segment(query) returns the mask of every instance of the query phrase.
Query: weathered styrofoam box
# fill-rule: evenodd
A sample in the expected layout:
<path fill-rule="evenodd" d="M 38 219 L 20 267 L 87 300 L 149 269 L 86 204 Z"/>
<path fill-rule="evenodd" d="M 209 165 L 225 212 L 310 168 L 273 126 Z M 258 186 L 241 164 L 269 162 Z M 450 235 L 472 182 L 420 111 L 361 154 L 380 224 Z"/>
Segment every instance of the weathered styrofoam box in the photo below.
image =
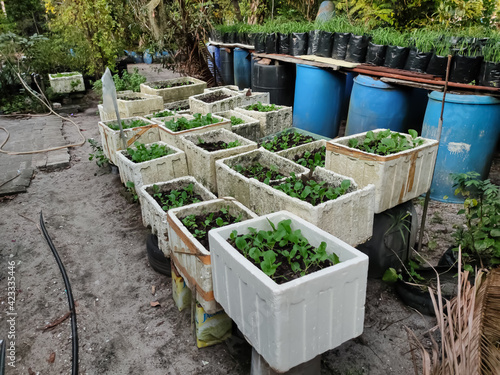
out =
<path fill-rule="evenodd" d="M 262 138 L 272 134 L 277 133 L 291 127 L 292 125 L 292 107 L 282 106 L 277 106 L 281 109 L 274 111 L 266 112 L 262 112 L 251 110 L 246 109 L 247 106 L 243 107 L 239 106 L 234 109 L 246 115 L 254 118 L 260 121 L 260 131 Z"/>
<path fill-rule="evenodd" d="M 217 123 L 191 129 L 179 131 L 175 132 L 164 126 L 164 121 L 170 118 L 164 118 L 160 120 L 153 118 L 153 121 L 159 124 L 159 131 L 160 139 L 165 142 L 173 145 L 183 150 L 184 150 L 184 142 L 180 138 L 180 136 L 187 135 L 200 134 L 211 130 L 224 129 L 231 130 L 231 121 L 216 115 L 212 115 L 212 117 L 221 120 Z M 184 117 L 191 120 L 194 116 L 183 114 L 185 115 L 176 115 L 175 118 Z"/>
<path fill-rule="evenodd" d="M 192 292 L 196 291 L 196 299 L 208 314 L 212 314 L 222 309 L 215 300 L 213 294 L 212 271 L 210 251 L 201 244 L 189 231 L 182 223 L 182 219 L 190 215 L 200 215 L 219 211 L 225 207 L 232 216 L 242 216 L 242 220 L 246 220 L 257 217 L 254 213 L 240 203 L 234 200 L 218 199 L 169 210 L 167 215 L 169 239 L 169 243 L 171 250 L 171 257 L 175 266 Z"/>
<path fill-rule="evenodd" d="M 134 93 L 125 93 L 127 94 L 119 93 L 117 95 L 117 99 L 118 109 L 121 117 L 125 117 L 142 116 L 163 110 L 163 100 L 161 96 L 132 92 Z M 125 98 L 135 98 L 135 100 L 128 100 Z"/>
<path fill-rule="evenodd" d="M 281 175 L 288 177 L 293 172 L 298 178 L 302 175 L 308 174 L 310 170 L 280 156 L 270 152 L 260 147 L 259 149 L 238 155 L 216 161 L 216 167 L 217 189 L 219 197 L 233 197 L 247 207 L 251 207 L 250 188 L 249 181 L 254 178 L 248 178 L 237 172 L 232 167 L 239 165 L 245 167 L 253 164 L 257 162 L 268 168 L 275 166 Z"/>
<path fill-rule="evenodd" d="M 326 168 L 335 172 L 352 177 L 361 187 L 371 184 L 375 184 L 375 213 L 380 213 L 397 205 L 410 200 L 428 191 L 431 185 L 438 147 L 438 141 L 424 138 L 424 143 L 418 147 L 387 156 L 376 155 L 348 147 L 349 140 L 355 138 L 363 141 L 367 132 L 331 140 L 327 143 L 326 156 Z M 372 130 L 375 134 L 385 129 Z M 409 140 L 411 136 L 403 133 Z"/>
<path fill-rule="evenodd" d="M 243 100 L 243 94 L 232 90 L 224 89 L 214 90 L 214 91 L 193 96 L 189 98 L 189 104 L 191 113 L 200 113 L 204 114 L 225 111 L 233 109 L 238 106 L 240 106 Z M 211 103 L 207 103 L 203 101 L 203 99 L 219 93 L 230 97 L 223 99 Z"/>
<path fill-rule="evenodd" d="M 214 295 L 216 299 L 242 332 L 247 340 L 275 371 L 284 372 L 321 354 L 361 334 L 363 330 L 368 266 L 368 257 L 359 251 L 335 237 L 294 215 L 287 212 L 280 211 L 275 213 L 210 231 L 209 236 L 211 254 Z M 318 247 L 322 241 L 327 243 L 326 252 L 334 252 L 339 256 L 341 263 L 279 285 L 272 280 L 226 241 L 233 229 L 242 234 L 249 233 L 249 226 L 258 230 L 271 230 L 268 219 L 277 224 L 281 220 L 292 219 L 292 230 L 300 229 L 311 245 Z"/>
<path fill-rule="evenodd" d="M 144 185 L 137 190 L 140 202 L 143 223 L 145 227 L 150 227 L 153 234 L 157 235 L 158 239 L 158 246 L 167 257 L 170 257 L 170 248 L 168 244 L 168 231 L 167 214 L 153 197 L 154 194 L 153 185 L 157 185 L 161 194 L 173 190 L 185 189 L 190 184 L 194 184 L 193 192 L 201 197 L 202 201 L 206 201 L 216 199 L 216 196 L 209 191 L 198 182 L 191 176 L 187 176 L 174 179 L 167 182 L 161 182 L 154 184 Z"/>
<path fill-rule="evenodd" d="M 147 123 L 149 125 L 123 130 L 126 142 L 126 147 L 130 147 L 134 142 L 138 141 L 145 144 L 160 141 L 160 136 L 157 124 L 143 117 L 134 117 L 130 118 L 126 118 L 120 119 L 126 123 L 136 120 L 141 120 Z M 103 151 L 106 156 L 113 164 L 117 165 L 117 160 L 116 151 L 124 149 L 122 138 L 120 136 L 120 131 L 109 128 L 108 124 L 117 121 L 115 120 L 100 121 L 98 124 L 99 131 L 101 135 L 101 140 Z"/>
<path fill-rule="evenodd" d="M 80 92 L 85 91 L 85 87 L 83 77 L 81 73 L 75 72 L 66 72 L 61 74 L 65 76 L 59 77 L 55 76 L 58 74 L 49 74 L 49 79 L 50 85 L 54 93 L 67 94 L 65 93 Z"/>
<path fill-rule="evenodd" d="M 231 90 L 238 92 L 240 91 L 238 86 L 234 85 L 225 85 L 223 86 L 219 86 L 208 88 L 207 88 L 203 91 L 206 93 L 215 91 L 223 88 Z"/>
<path fill-rule="evenodd" d="M 362 188 L 358 187 L 353 179 L 318 167 L 311 176 L 318 181 L 326 181 L 326 186 L 333 187 L 340 186 L 341 182 L 346 179 L 350 180 L 351 186 L 347 193 L 334 200 L 324 202 L 315 206 L 298 198 L 291 197 L 285 193 L 255 179 L 250 180 L 250 208 L 260 215 L 266 214 L 282 210 L 286 210 L 304 219 L 353 246 L 363 243 L 371 237 L 373 229 L 375 189 L 374 185 L 368 185 Z"/>
<path fill-rule="evenodd" d="M 199 182 L 213 192 L 217 192 L 217 187 L 215 163 L 218 160 L 257 149 L 257 143 L 251 141 L 225 129 L 217 129 L 200 134 L 180 136 L 184 144 L 184 149 L 187 157 L 189 174 L 196 178 Z M 239 141 L 240 146 L 210 152 L 198 146 L 200 144 L 200 140 L 206 143 L 217 142 L 221 141 L 227 143 Z"/>
<path fill-rule="evenodd" d="M 254 92 L 250 91 L 250 95 L 246 95 L 248 94 L 248 90 L 244 89 L 246 90 L 239 91 L 244 95 L 242 102 L 240 106 L 244 107 L 251 104 L 255 104 L 259 102 L 263 104 L 269 104 L 270 102 L 270 97 L 269 92 Z"/>
<path fill-rule="evenodd" d="M 215 113 L 217 115 L 230 120 L 232 116 L 242 119 L 244 122 L 238 125 L 232 125 L 231 130 L 235 133 L 241 136 L 250 140 L 255 141 L 259 140 L 260 136 L 260 122 L 256 119 L 245 115 L 240 112 L 233 110 Z"/>
<path fill-rule="evenodd" d="M 190 113 L 189 100 L 187 99 L 183 100 L 164 104 L 164 109 L 169 110 L 175 111 L 177 114 L 181 114 L 185 113 L 189 114 Z"/>
<path fill-rule="evenodd" d="M 318 140 L 308 143 L 304 144 L 284 150 L 276 152 L 276 154 L 286 158 L 294 162 L 297 156 L 303 155 L 307 151 L 311 152 L 321 147 L 326 146 L 326 140 Z M 311 168 L 308 165 L 307 168 Z"/>
<path fill-rule="evenodd" d="M 203 93 L 206 86 L 206 82 L 192 77 L 182 77 L 178 78 L 175 78 L 162 81 L 148 82 L 140 84 L 140 89 L 142 93 L 161 96 L 163 99 L 164 103 L 169 103 L 188 99 L 189 97 Z M 183 83 L 186 82 L 192 82 L 192 84 L 167 88 L 154 88 L 158 85 L 167 85 L 172 84 Z"/>

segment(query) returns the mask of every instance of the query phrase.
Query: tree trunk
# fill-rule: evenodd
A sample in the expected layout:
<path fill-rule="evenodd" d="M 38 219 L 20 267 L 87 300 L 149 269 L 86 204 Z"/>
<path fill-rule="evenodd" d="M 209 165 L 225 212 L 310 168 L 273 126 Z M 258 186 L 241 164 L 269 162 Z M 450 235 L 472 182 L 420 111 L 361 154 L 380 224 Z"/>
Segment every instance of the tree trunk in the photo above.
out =
<path fill-rule="evenodd" d="M 0 2 L 2 9 L 3 12 L 5 17 L 7 17 L 7 14 L 5 6 L 4 0 L 0 0 Z"/>
<path fill-rule="evenodd" d="M 240 22 L 242 21 L 242 17 L 238 0 L 231 0 L 232 4 L 234 8 L 236 19 Z"/>

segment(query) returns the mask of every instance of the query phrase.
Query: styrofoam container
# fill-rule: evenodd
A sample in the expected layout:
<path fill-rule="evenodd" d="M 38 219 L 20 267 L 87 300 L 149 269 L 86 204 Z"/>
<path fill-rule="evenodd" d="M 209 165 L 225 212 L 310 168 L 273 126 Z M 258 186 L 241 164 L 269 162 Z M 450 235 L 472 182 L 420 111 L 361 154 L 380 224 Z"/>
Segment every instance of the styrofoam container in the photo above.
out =
<path fill-rule="evenodd" d="M 234 109 L 248 116 L 259 120 L 260 124 L 260 131 L 262 138 L 272 134 L 280 132 L 292 126 L 292 107 L 284 106 L 276 106 L 280 108 L 280 109 L 274 111 L 266 112 L 262 112 L 251 110 L 245 109 L 249 106 L 239 106 Z"/>
<path fill-rule="evenodd" d="M 153 196 L 154 192 L 153 185 L 157 185 L 159 189 L 162 193 L 176 189 L 177 190 L 185 188 L 192 183 L 194 192 L 201 197 L 202 201 L 206 201 L 216 199 L 216 196 L 209 191 L 198 182 L 191 176 L 184 177 L 173 179 L 167 182 L 159 182 L 155 184 L 145 185 L 136 190 L 139 197 L 143 222 L 145 227 L 150 227 L 153 234 L 157 235 L 158 239 L 158 245 L 166 257 L 170 257 L 170 248 L 168 244 L 168 231 L 167 214 L 156 201 Z"/>
<path fill-rule="evenodd" d="M 275 371 L 284 372 L 346 342 L 362 334 L 364 318 L 368 264 L 367 256 L 344 242 L 298 217 L 287 212 L 281 211 L 275 213 L 210 231 L 209 237 L 211 254 L 214 295 L 216 299 L 235 323 L 255 350 L 263 357 Z M 241 234 L 249 233 L 248 227 L 266 230 L 271 229 L 268 219 L 276 224 L 281 220 L 292 219 L 292 230 L 300 229 L 312 246 L 318 247 L 322 241 L 327 243 L 327 252 L 334 252 L 339 256 L 341 263 L 279 285 L 272 280 L 226 241 L 234 230 Z"/>
<path fill-rule="evenodd" d="M 149 125 L 123 130 L 126 142 L 126 147 L 130 147 L 137 141 L 146 144 L 156 142 L 160 140 L 159 130 L 157 124 L 143 117 L 133 117 L 120 119 L 126 123 L 135 120 L 142 120 Z M 116 152 L 120 150 L 124 149 L 123 142 L 120 136 L 120 131 L 111 129 L 108 124 L 115 122 L 116 124 L 116 119 L 112 120 L 102 121 L 98 123 L 98 128 L 101 135 L 101 140 L 103 151 L 106 156 L 113 164 L 117 165 L 117 159 Z"/>
<path fill-rule="evenodd" d="M 83 77 L 81 73 L 77 72 L 65 72 L 63 77 L 56 77 L 57 73 L 53 74 L 49 74 L 49 80 L 52 90 L 56 93 L 64 94 L 68 93 L 85 91 L 85 87 Z"/>
<path fill-rule="evenodd" d="M 188 168 L 189 174 L 196 178 L 199 182 L 213 192 L 217 192 L 217 186 L 215 164 L 217 160 L 254 150 L 258 147 L 256 143 L 242 137 L 225 129 L 218 129 L 199 134 L 181 136 L 188 163 Z M 240 146 L 210 152 L 198 146 L 201 140 L 207 143 L 222 141 L 228 143 L 236 141 L 240 141 Z"/>
<path fill-rule="evenodd" d="M 236 125 L 231 125 L 231 130 L 235 133 L 243 137 L 253 141 L 257 141 L 261 138 L 260 133 L 260 122 L 256 119 L 245 115 L 238 111 L 232 110 L 227 111 L 215 113 L 217 115 L 230 120 L 232 116 L 242 119 L 244 123 Z"/>
<path fill-rule="evenodd" d="M 318 140 L 308 143 L 304 144 L 284 150 L 276 152 L 276 154 L 286 158 L 292 161 L 295 161 L 296 156 L 301 155 L 308 151 L 311 152 L 321 147 L 326 146 L 326 140 Z"/>
<path fill-rule="evenodd" d="M 298 198 L 291 197 L 285 193 L 255 179 L 250 180 L 250 208 L 260 215 L 266 214 L 282 210 L 286 210 L 304 219 L 353 246 L 363 243 L 371 237 L 373 229 L 375 189 L 373 185 L 369 185 L 363 188 L 359 188 L 353 179 L 327 170 L 318 166 L 311 176 L 318 181 L 325 181 L 327 187 L 335 187 L 340 186 L 341 182 L 346 179 L 350 181 L 351 185 L 347 193 L 334 200 L 329 200 L 315 206 Z"/>
<path fill-rule="evenodd" d="M 184 100 L 176 101 L 177 102 L 165 103 L 164 105 L 164 109 L 166 110 L 170 110 L 174 111 L 178 114 L 190 114 L 189 102 L 188 98 Z"/>
<path fill-rule="evenodd" d="M 190 111 L 193 113 L 199 113 L 203 114 L 212 113 L 230 110 L 236 108 L 234 107 L 240 106 L 243 101 L 243 94 L 235 91 L 222 88 L 224 89 L 215 90 L 211 92 L 201 94 L 190 97 L 189 100 Z M 203 101 L 203 99 L 219 93 L 230 97 L 223 99 L 211 103 L 207 103 Z"/>
<path fill-rule="evenodd" d="M 142 93 L 161 96 L 164 103 L 169 103 L 188 99 L 191 96 L 203 93 L 206 86 L 206 82 L 192 77 L 182 77 L 178 78 L 175 78 L 162 81 L 148 82 L 140 84 L 140 89 Z M 170 84 L 183 83 L 186 82 L 192 82 L 192 84 L 181 86 L 166 88 L 153 88 L 159 84 Z"/>
<path fill-rule="evenodd" d="M 326 145 L 326 168 L 335 172 L 352 177 L 360 187 L 375 184 L 375 213 L 379 213 L 417 197 L 422 194 L 427 192 L 431 184 L 438 147 L 438 141 L 424 138 L 424 144 L 418 147 L 387 156 L 376 155 L 348 147 L 349 140 L 355 138 L 363 141 L 367 132 L 331 140 Z M 378 133 L 386 129 L 376 129 L 373 133 Z M 410 140 L 411 135 L 403 134 Z"/>
<path fill-rule="evenodd" d="M 125 117 L 142 116 L 163 110 L 163 100 L 161 96 L 132 92 L 134 93 L 117 93 L 117 99 L 118 109 L 121 117 Z M 126 98 L 137 98 L 137 100 L 126 100 Z"/>
<path fill-rule="evenodd" d="M 260 147 L 259 149 L 216 161 L 216 167 L 217 189 L 219 198 L 228 196 L 233 197 L 244 205 L 250 208 L 252 205 L 250 194 L 250 186 L 249 181 L 254 178 L 248 178 L 238 172 L 231 167 L 238 165 L 245 167 L 257 162 L 268 168 L 275 166 L 281 175 L 288 177 L 293 172 L 298 177 L 309 173 L 310 170 L 280 156 L 270 152 Z"/>
<path fill-rule="evenodd" d="M 184 142 L 180 138 L 180 136 L 187 135 L 200 134 L 211 130 L 224 129 L 231 130 L 231 121 L 216 115 L 212 115 L 212 117 L 219 120 L 219 122 L 212 124 L 204 126 L 191 129 L 174 132 L 165 126 L 163 123 L 171 118 L 154 118 L 151 120 L 159 124 L 159 131 L 160 139 L 165 142 L 173 145 L 183 150 L 184 150 Z M 175 118 L 184 117 L 189 120 L 195 117 L 191 115 L 184 114 L 182 115 L 176 115 Z"/>
<path fill-rule="evenodd" d="M 169 210 L 167 215 L 169 239 L 169 243 L 171 251 L 171 258 L 176 268 L 179 272 L 188 286 L 192 291 L 196 291 L 196 299 L 208 314 L 212 314 L 222 309 L 215 300 L 213 294 L 212 271 L 210 251 L 203 246 L 189 231 L 182 223 L 182 219 L 190 215 L 200 215 L 213 212 L 219 212 L 222 208 L 227 208 L 229 213 L 233 216 L 237 217 L 242 214 L 242 220 L 245 220 L 257 217 L 254 213 L 240 203 L 232 199 L 218 199 Z"/>

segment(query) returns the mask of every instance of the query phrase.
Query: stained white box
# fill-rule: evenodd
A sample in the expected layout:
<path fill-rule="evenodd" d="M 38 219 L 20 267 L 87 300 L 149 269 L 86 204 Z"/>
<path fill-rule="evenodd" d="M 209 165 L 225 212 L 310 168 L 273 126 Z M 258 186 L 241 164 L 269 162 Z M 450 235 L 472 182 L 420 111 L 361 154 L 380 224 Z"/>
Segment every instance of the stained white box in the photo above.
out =
<path fill-rule="evenodd" d="M 164 103 L 169 103 L 188 99 L 189 97 L 203 93 L 206 86 L 206 82 L 192 77 L 182 77 L 178 78 L 174 78 L 162 81 L 147 82 L 140 85 L 140 89 L 142 93 L 161 96 Z M 192 84 L 182 86 L 159 88 L 154 87 L 158 85 L 183 83 L 185 82 L 192 82 Z"/>
<path fill-rule="evenodd" d="M 81 73 L 77 72 L 66 72 L 60 74 L 65 75 L 61 77 L 57 77 L 57 73 L 53 74 L 49 74 L 49 79 L 50 85 L 54 93 L 66 94 L 68 93 L 85 91 L 84 81 Z"/>
<path fill-rule="evenodd" d="M 282 106 L 276 106 L 280 108 L 274 111 L 262 112 L 251 110 L 246 109 L 247 106 L 243 107 L 237 106 L 235 110 L 255 119 L 259 120 L 260 124 L 260 131 L 261 137 L 265 137 L 270 135 L 276 133 L 280 132 L 292 126 L 292 107 Z"/>
<path fill-rule="evenodd" d="M 243 137 L 253 141 L 257 141 L 261 138 L 260 133 L 260 124 L 258 120 L 254 118 L 245 115 L 232 109 L 227 111 L 215 113 L 217 115 L 230 120 L 232 116 L 242 119 L 244 122 L 241 124 L 231 126 L 231 130 L 235 133 Z"/>

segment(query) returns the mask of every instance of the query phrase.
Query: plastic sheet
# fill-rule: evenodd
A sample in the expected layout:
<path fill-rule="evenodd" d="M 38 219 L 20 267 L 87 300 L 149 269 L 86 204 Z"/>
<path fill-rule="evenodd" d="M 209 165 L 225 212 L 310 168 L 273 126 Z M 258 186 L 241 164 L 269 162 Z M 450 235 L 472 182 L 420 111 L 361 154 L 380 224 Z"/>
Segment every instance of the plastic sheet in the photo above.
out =
<path fill-rule="evenodd" d="M 369 42 L 368 44 L 365 63 L 372 64 L 372 65 L 379 66 L 383 65 L 385 58 L 386 50 L 386 46 L 384 45 L 380 45 Z"/>
<path fill-rule="evenodd" d="M 483 57 L 481 56 L 467 57 L 469 56 L 455 55 L 451 65 L 450 81 L 460 83 L 470 83 L 478 78 L 479 73 Z"/>
<path fill-rule="evenodd" d="M 278 36 L 278 53 L 283 54 L 290 54 L 290 36 L 289 34 L 285 34 L 279 33 Z"/>
<path fill-rule="evenodd" d="M 308 33 L 291 33 L 290 38 L 290 54 L 294 56 L 298 56 L 307 54 L 308 42 Z"/>
<path fill-rule="evenodd" d="M 489 62 L 483 61 L 480 71 L 479 78 L 479 85 L 484 86 L 495 87 L 500 88 L 500 63 Z"/>
<path fill-rule="evenodd" d="M 262 33 L 258 33 L 256 34 L 255 35 L 254 43 L 255 51 L 258 53 L 265 53 L 266 51 L 266 34 Z"/>
<path fill-rule="evenodd" d="M 426 71 L 426 73 L 438 76 L 444 78 L 446 74 L 447 60 L 447 56 L 440 56 L 433 53 L 431 57 L 428 65 Z"/>
<path fill-rule="evenodd" d="M 350 62 L 361 63 L 365 62 L 367 49 L 369 40 L 368 36 L 362 35 L 351 35 L 347 48 L 345 60 Z"/>
<path fill-rule="evenodd" d="M 277 34 L 275 33 L 268 33 L 266 34 L 265 45 L 265 53 L 272 54 L 278 53 L 277 52 Z"/>
<path fill-rule="evenodd" d="M 420 72 L 422 73 L 426 71 L 429 62 L 432 54 L 428 52 L 422 52 L 415 48 L 411 48 L 408 55 L 405 65 L 404 69 L 411 71 Z"/>
<path fill-rule="evenodd" d="M 342 60 L 344 60 L 346 55 L 347 49 L 347 48 L 351 34 L 349 33 L 335 33 L 334 36 L 334 40 L 332 48 L 332 52 L 331 57 L 335 59 Z"/>
<path fill-rule="evenodd" d="M 385 67 L 403 69 L 405 64 L 408 53 L 409 52 L 407 47 L 393 46 L 387 46 L 384 64 Z"/>

